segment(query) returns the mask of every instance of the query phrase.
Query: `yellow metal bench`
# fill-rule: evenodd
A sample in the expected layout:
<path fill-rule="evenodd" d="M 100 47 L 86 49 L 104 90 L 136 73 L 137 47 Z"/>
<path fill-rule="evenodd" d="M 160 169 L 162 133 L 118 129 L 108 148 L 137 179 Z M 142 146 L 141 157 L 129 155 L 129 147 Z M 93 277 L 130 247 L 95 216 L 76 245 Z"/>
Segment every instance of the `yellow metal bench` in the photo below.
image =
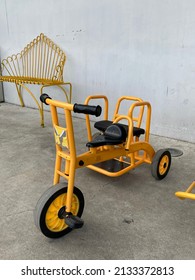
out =
<path fill-rule="evenodd" d="M 62 89 L 66 97 L 67 102 L 70 103 L 72 94 L 72 87 L 71 83 L 63 81 L 63 71 L 66 59 L 65 53 L 55 44 L 47 37 L 42 33 L 38 36 L 31 42 L 19 53 L 15 55 L 10 56 L 2 60 L 1 65 L 2 72 L 4 75 L 0 76 L 0 81 L 6 82 L 10 82 L 15 83 L 18 94 L 20 100 L 21 106 L 25 106 L 24 103 L 21 91 L 23 87 L 32 97 L 36 103 L 38 107 L 40 113 L 41 121 L 41 125 L 44 126 L 44 116 L 43 103 L 39 102 L 35 96 L 32 92 L 26 85 L 27 84 L 41 85 L 40 93 L 43 94 L 43 88 L 51 86 L 57 86 Z M 68 87 L 69 95 L 67 92 L 65 86 Z"/>

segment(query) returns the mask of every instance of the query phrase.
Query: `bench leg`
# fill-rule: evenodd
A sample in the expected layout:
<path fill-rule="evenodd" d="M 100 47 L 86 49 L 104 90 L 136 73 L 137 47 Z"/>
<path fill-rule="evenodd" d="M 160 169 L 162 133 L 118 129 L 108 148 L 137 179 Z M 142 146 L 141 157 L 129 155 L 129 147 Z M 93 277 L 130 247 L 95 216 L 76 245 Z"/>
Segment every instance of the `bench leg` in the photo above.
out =
<path fill-rule="evenodd" d="M 47 87 L 56 86 L 60 88 L 64 93 L 65 94 L 67 103 L 71 103 L 72 97 L 72 84 L 68 82 L 63 82 L 65 83 L 58 84 L 44 85 L 41 87 L 40 94 L 44 93 L 43 92 L 43 88 Z M 62 86 L 67 86 L 65 85 L 69 86 L 69 98 L 67 92 L 65 88 Z"/>
<path fill-rule="evenodd" d="M 15 83 L 18 94 L 21 106 L 24 107 L 25 107 L 23 99 L 21 93 L 21 85 L 19 84 L 20 85 L 16 84 Z"/>
<path fill-rule="evenodd" d="M 72 97 L 72 84 L 67 82 L 68 83 L 64 83 L 60 85 L 56 85 L 60 88 L 61 88 L 65 95 L 68 103 L 71 103 Z M 63 86 L 64 85 L 68 85 L 69 87 L 69 99 L 67 93 Z"/>
<path fill-rule="evenodd" d="M 40 117 L 40 122 L 42 127 L 44 127 L 44 122 L 43 107 L 41 102 L 41 106 L 39 103 L 32 92 L 23 84 L 19 84 L 19 86 L 20 86 L 26 89 L 26 90 L 32 97 L 37 105 L 38 109 L 39 109 Z"/>

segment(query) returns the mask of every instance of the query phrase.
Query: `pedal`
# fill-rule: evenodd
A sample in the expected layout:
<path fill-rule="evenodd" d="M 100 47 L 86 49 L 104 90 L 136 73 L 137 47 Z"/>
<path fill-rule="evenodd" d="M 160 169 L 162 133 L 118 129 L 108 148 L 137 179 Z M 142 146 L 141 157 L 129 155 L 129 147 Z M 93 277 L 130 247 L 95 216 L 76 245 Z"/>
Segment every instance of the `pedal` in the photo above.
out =
<path fill-rule="evenodd" d="M 82 228 L 81 227 L 83 226 L 84 222 L 80 217 L 75 216 L 71 214 L 67 214 L 69 215 L 66 215 L 65 220 L 66 224 L 72 229 Z"/>

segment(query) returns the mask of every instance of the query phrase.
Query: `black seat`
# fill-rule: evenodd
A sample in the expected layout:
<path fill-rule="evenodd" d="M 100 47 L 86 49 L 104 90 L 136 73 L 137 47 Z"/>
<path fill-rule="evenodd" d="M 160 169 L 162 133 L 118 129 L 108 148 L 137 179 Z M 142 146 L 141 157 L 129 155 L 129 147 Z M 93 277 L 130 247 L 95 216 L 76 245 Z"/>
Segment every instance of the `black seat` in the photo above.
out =
<path fill-rule="evenodd" d="M 94 127 L 100 131 L 104 133 L 109 126 L 113 124 L 113 122 L 108 120 L 105 120 L 101 121 L 95 122 Z M 145 134 L 145 130 L 141 128 L 133 127 L 133 136 L 137 136 L 138 138 L 141 134 Z M 126 131 L 127 136 L 128 134 L 128 125 L 123 124 L 119 124 L 123 126 Z"/>
<path fill-rule="evenodd" d="M 105 145 L 115 145 L 123 143 L 126 139 L 127 135 L 125 128 L 121 124 L 117 123 L 113 124 L 112 124 L 106 128 L 103 135 L 98 135 L 95 139 L 91 141 L 86 144 L 87 147 L 97 147 Z"/>

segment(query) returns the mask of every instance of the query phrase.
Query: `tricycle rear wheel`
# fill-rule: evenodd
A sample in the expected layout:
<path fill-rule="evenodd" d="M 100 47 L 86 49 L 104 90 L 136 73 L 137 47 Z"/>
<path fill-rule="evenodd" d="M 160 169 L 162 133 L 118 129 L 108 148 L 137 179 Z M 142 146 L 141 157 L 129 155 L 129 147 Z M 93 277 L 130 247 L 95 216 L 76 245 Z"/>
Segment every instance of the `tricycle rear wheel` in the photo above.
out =
<path fill-rule="evenodd" d="M 166 177 L 169 171 L 171 164 L 171 155 L 169 151 L 165 149 L 161 149 L 157 151 L 153 159 L 151 167 L 151 172 L 153 177 L 158 180 L 161 180 Z"/>

